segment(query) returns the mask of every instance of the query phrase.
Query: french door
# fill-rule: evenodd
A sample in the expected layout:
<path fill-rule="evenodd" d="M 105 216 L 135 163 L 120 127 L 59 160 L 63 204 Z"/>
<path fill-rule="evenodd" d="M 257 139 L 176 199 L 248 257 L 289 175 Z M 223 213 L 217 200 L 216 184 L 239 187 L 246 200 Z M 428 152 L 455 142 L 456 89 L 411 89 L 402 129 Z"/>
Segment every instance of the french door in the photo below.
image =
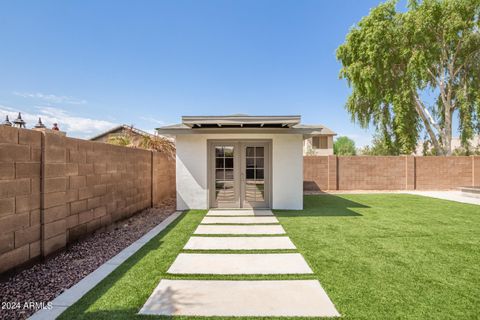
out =
<path fill-rule="evenodd" d="M 217 208 L 269 208 L 271 195 L 271 166 L 270 153 L 271 143 L 266 141 L 252 141 L 212 141 L 209 145 L 209 170 L 210 206 Z"/>

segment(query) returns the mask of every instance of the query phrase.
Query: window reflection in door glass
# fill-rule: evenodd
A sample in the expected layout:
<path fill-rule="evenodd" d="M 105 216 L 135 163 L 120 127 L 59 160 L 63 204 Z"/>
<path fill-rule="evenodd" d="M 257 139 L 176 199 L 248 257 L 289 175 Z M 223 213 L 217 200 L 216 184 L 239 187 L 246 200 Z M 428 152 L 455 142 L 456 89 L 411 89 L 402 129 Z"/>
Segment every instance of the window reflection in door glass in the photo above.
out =
<path fill-rule="evenodd" d="M 245 160 L 245 174 L 246 178 L 245 187 L 245 200 L 253 202 L 261 202 L 265 201 L 264 192 L 264 181 L 265 177 L 264 168 L 264 147 L 246 147 L 245 152 L 246 159 Z"/>
<path fill-rule="evenodd" d="M 255 167 L 258 168 L 264 168 L 264 158 L 255 158 Z"/>
<path fill-rule="evenodd" d="M 246 167 L 249 168 L 254 168 L 255 164 L 255 158 L 246 158 Z"/>
<path fill-rule="evenodd" d="M 222 158 L 216 158 L 216 167 L 217 169 L 222 168 L 224 168 L 224 159 Z"/>
<path fill-rule="evenodd" d="M 218 203 L 226 203 L 235 201 L 234 174 L 234 146 L 215 146 L 215 196 Z"/>
<path fill-rule="evenodd" d="M 216 180 L 224 180 L 224 170 L 222 169 L 217 169 L 216 172 Z"/>
<path fill-rule="evenodd" d="M 264 157 L 264 147 L 256 147 L 255 150 L 255 156 L 258 157 Z"/>
<path fill-rule="evenodd" d="M 264 178 L 264 169 L 256 169 L 255 178 L 257 180 L 263 180 Z"/>
<path fill-rule="evenodd" d="M 225 168 L 233 168 L 234 166 L 234 159 L 232 158 L 225 158 Z"/>
<path fill-rule="evenodd" d="M 234 147 L 232 146 L 225 146 L 224 149 L 224 156 L 227 157 L 233 157 L 234 153 Z"/>

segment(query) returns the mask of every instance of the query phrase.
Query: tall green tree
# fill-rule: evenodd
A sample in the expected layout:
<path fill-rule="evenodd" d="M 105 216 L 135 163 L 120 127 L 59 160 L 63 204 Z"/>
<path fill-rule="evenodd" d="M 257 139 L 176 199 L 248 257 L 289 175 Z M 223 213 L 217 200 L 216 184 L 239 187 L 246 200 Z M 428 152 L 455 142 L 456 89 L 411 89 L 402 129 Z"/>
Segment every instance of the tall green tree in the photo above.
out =
<path fill-rule="evenodd" d="M 335 156 L 336 155 L 345 156 L 349 156 L 356 155 L 356 151 L 355 142 L 351 139 L 345 136 L 341 136 L 336 139 L 333 146 Z"/>
<path fill-rule="evenodd" d="M 391 145 L 391 141 L 386 140 L 384 136 L 377 134 L 373 137 L 371 145 L 368 145 L 360 149 L 359 152 L 362 155 L 378 156 L 382 156 L 399 155 L 399 151 L 395 147 Z"/>
<path fill-rule="evenodd" d="M 349 32 L 344 43 L 337 50 L 337 57 L 342 65 L 340 77 L 346 79 L 352 91 L 345 106 L 354 120 L 364 127 L 373 124 L 384 138 L 402 153 L 414 152 L 419 134 L 425 130 L 437 154 L 447 155 L 451 153 L 452 126 L 453 115 L 458 113 L 461 136 L 464 145 L 480 128 L 480 18 L 480 0 L 410 0 L 407 12 L 399 12 L 396 8 L 396 1 L 388 1 L 376 7 L 354 27 Z"/>

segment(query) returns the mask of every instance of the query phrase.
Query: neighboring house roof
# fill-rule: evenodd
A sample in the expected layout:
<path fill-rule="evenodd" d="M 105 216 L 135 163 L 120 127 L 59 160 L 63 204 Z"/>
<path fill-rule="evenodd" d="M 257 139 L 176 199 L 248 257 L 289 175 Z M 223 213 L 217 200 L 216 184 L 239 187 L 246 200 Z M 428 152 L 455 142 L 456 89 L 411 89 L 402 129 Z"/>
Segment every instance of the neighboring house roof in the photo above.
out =
<path fill-rule="evenodd" d="M 111 134 L 120 130 L 129 130 L 132 132 L 142 136 L 154 137 L 156 136 L 152 134 L 137 128 L 123 124 L 113 128 L 109 130 L 99 134 L 89 139 L 90 140 L 96 140 L 105 136 Z"/>
<path fill-rule="evenodd" d="M 321 128 L 321 132 L 320 135 L 336 135 L 338 134 L 329 128 L 321 124 L 309 125 L 305 125 L 301 124 L 295 127 L 310 128 Z"/>
<path fill-rule="evenodd" d="M 186 116 L 182 117 L 182 123 L 157 128 L 157 131 L 161 134 L 179 135 L 184 134 L 207 133 L 243 133 L 262 132 L 292 134 L 302 134 L 307 137 L 318 135 L 333 135 L 337 134 L 323 125 L 304 125 L 300 124 L 301 116 L 297 115 L 285 116 L 260 116 L 238 115 L 230 115 L 226 116 Z"/>

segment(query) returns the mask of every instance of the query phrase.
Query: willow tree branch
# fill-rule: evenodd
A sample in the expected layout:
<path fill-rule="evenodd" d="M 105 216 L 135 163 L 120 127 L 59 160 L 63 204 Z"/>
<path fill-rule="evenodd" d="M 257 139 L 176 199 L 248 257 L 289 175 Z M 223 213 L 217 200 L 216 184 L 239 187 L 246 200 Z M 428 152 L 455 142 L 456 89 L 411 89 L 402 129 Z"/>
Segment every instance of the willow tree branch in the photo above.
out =
<path fill-rule="evenodd" d="M 415 108 L 417 112 L 423 121 L 428 134 L 433 144 L 438 151 L 444 152 L 443 148 L 441 147 L 439 142 L 432 127 L 432 126 L 439 130 L 439 126 L 434 121 L 430 114 L 423 105 L 419 98 L 417 94 L 414 94 L 415 106 Z"/>

